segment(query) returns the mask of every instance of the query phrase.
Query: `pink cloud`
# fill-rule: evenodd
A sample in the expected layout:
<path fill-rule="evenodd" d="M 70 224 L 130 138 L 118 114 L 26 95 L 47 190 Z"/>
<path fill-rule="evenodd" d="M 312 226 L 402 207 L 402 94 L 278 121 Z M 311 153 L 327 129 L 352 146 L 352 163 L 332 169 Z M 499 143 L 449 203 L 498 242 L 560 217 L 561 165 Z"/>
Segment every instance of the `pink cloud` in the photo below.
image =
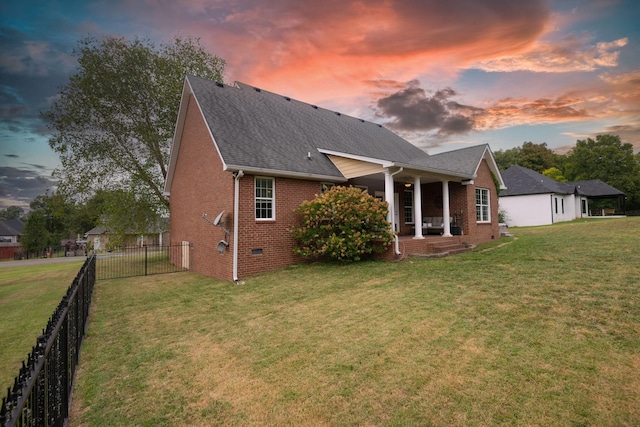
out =
<path fill-rule="evenodd" d="M 227 60 L 229 78 L 293 96 L 304 94 L 304 99 L 313 102 L 364 93 L 369 87 L 367 82 L 379 80 L 407 81 L 434 69 L 454 75 L 462 66 L 501 55 L 513 55 L 527 50 L 544 31 L 551 16 L 546 1 L 514 2 L 510 0 L 498 0 L 479 2 L 475 0 L 431 1 L 418 0 L 406 1 L 371 0 L 366 2 L 333 0 L 310 2 L 291 0 L 274 0 L 268 3 L 247 0 L 224 2 L 179 2 L 146 12 L 153 19 L 181 32 L 199 35 L 209 50 Z"/>

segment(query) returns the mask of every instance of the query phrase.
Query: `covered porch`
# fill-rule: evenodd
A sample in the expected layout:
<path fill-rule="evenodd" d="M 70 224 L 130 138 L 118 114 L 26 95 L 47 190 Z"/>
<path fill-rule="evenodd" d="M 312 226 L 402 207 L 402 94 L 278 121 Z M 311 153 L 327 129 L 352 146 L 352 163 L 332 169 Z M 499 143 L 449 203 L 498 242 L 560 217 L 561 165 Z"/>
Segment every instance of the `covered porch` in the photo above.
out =
<path fill-rule="evenodd" d="M 431 156 L 419 164 L 401 164 L 391 161 L 370 158 L 325 150 L 319 150 L 329 158 L 346 180 L 344 184 L 361 188 L 373 196 L 387 202 L 388 206 L 387 219 L 397 236 L 390 254 L 395 258 L 411 255 L 448 254 L 464 251 L 472 245 L 489 241 L 498 236 L 497 205 L 496 185 L 504 187 L 499 171 L 488 146 L 457 150 L 452 154 Z"/>

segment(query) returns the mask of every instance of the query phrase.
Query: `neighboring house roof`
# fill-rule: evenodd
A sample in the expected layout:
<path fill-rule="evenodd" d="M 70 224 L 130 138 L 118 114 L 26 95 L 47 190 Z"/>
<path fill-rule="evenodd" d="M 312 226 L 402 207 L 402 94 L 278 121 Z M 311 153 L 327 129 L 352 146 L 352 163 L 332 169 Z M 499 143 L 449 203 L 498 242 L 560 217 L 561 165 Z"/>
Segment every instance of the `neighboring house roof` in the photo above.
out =
<path fill-rule="evenodd" d="M 161 218 L 156 226 L 149 230 L 145 232 L 140 232 L 128 231 L 127 235 L 128 234 L 146 234 L 161 233 L 165 232 L 169 230 L 169 222 L 168 218 Z M 104 226 L 97 226 L 85 233 L 85 237 L 93 235 L 113 234 L 113 230 Z"/>
<path fill-rule="evenodd" d="M 24 223 L 18 219 L 13 219 L 9 220 L 4 220 L 0 221 L 0 236 L 20 236 L 24 227 Z"/>
<path fill-rule="evenodd" d="M 608 197 L 623 196 L 626 194 L 621 191 L 611 186 L 606 183 L 599 180 L 586 180 L 584 181 L 578 181 L 573 183 L 575 187 L 575 193 L 578 195 L 582 195 L 588 197 L 594 198 L 603 197 Z"/>
<path fill-rule="evenodd" d="M 265 173 L 340 181 L 347 180 L 330 157 L 335 155 L 379 164 L 385 167 L 397 166 L 421 171 L 445 174 L 465 179 L 473 179 L 478 166 L 488 149 L 487 144 L 457 151 L 457 155 L 442 154 L 431 156 L 417 147 L 381 125 L 302 102 L 238 82 L 231 86 L 193 76 L 186 76 L 165 190 L 169 189 L 183 130 L 189 96 L 193 96 L 207 124 L 216 148 L 221 158 L 225 170 L 243 170 L 250 173 Z"/>
<path fill-rule="evenodd" d="M 85 237 L 87 237 L 91 235 L 98 235 L 107 234 L 111 232 L 110 230 L 103 226 L 97 226 L 85 233 Z"/>
<path fill-rule="evenodd" d="M 518 165 L 515 165 L 500 173 L 508 189 L 500 192 L 501 197 L 525 195 L 544 194 L 573 194 L 582 195 L 588 197 L 611 197 L 624 196 L 624 193 L 605 183 L 599 180 L 593 180 L 573 182 L 558 182 L 535 171 Z"/>

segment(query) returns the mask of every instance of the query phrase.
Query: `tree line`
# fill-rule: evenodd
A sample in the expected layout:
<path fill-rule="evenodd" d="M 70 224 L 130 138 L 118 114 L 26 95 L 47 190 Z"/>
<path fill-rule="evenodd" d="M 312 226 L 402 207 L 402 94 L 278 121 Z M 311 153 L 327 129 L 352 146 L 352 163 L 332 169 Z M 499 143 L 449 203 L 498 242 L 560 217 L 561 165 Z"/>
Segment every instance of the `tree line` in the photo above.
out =
<path fill-rule="evenodd" d="M 640 211 L 640 153 L 634 154 L 632 143 L 623 143 L 618 135 L 604 134 L 595 137 L 577 141 L 575 147 L 565 154 L 559 154 L 548 148 L 546 143 L 537 144 L 530 142 L 525 142 L 521 146 L 505 150 L 499 150 L 494 153 L 495 160 L 500 170 L 505 170 L 514 165 L 518 165 L 531 169 L 560 182 L 575 181 L 598 179 L 612 186 L 625 193 L 626 197 L 626 206 L 628 211 Z"/>

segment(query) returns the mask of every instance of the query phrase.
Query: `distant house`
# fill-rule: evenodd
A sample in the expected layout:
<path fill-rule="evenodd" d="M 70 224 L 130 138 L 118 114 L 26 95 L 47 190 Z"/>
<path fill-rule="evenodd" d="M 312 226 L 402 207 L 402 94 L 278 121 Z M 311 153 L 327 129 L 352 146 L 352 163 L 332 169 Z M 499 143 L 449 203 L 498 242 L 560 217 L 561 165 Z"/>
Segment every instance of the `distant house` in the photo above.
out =
<path fill-rule="evenodd" d="M 529 226 L 544 225 L 596 215 L 598 216 L 616 213 L 620 214 L 624 213 L 624 206 L 625 194 L 619 190 L 599 180 L 592 180 L 572 182 L 558 182 L 537 172 L 519 165 L 515 165 L 501 173 L 507 189 L 500 192 L 499 207 L 506 213 L 506 222 L 508 226 Z M 614 199 L 618 208 L 594 211 L 590 209 L 590 200 Z"/>
<path fill-rule="evenodd" d="M 10 220 L 4 220 L 0 221 L 0 243 L 18 243 L 21 234 L 24 227 L 24 223 L 18 219 L 12 219 Z"/>
<path fill-rule="evenodd" d="M 288 230 L 299 220 L 293 212 L 303 201 L 312 199 L 326 187 L 337 185 L 356 186 L 389 203 L 388 221 L 399 236 L 386 257 L 392 259 L 403 254 L 429 252 L 434 240 L 454 244 L 478 244 L 499 237 L 496 181 L 501 188 L 503 183 L 489 146 L 481 145 L 435 155 L 429 155 L 381 125 L 325 109 L 241 83 L 232 86 L 187 75 L 184 85 L 164 192 L 170 196 L 170 232 L 172 243 L 188 243 L 191 270 L 228 281 L 301 262 L 301 258 L 294 254 L 295 242 Z"/>
<path fill-rule="evenodd" d="M 168 225 L 165 219 L 159 227 L 144 233 L 139 233 L 131 232 L 126 234 L 122 243 L 125 246 L 161 246 L 168 243 Z M 113 230 L 103 226 L 97 226 L 85 233 L 85 238 L 87 242 L 87 247 L 97 251 L 102 251 L 110 249 L 110 243 L 113 239 L 114 234 Z"/>
<path fill-rule="evenodd" d="M 11 220 L 4 220 L 0 221 L 0 259 L 13 259 L 15 252 L 20 251 L 20 238 L 25 224 L 20 219 L 13 219 Z"/>

